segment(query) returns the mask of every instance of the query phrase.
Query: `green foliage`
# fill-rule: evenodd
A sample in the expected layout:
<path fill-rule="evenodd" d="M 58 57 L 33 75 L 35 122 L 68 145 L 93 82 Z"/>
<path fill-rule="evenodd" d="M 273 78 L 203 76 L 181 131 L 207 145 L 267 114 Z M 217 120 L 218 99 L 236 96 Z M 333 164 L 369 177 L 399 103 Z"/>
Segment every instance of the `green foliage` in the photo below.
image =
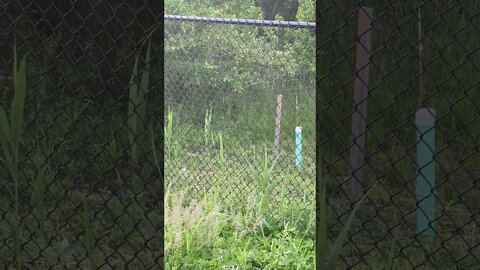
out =
<path fill-rule="evenodd" d="M 263 28 L 263 35 L 259 35 L 258 27 L 166 21 L 165 28 L 165 68 L 166 104 L 177 107 L 187 105 L 189 110 L 184 116 L 182 110 L 178 110 L 182 117 L 193 124 L 199 124 L 203 120 L 206 109 L 213 103 L 215 113 L 226 119 L 241 121 L 247 118 L 254 108 L 268 108 L 267 104 L 273 104 L 275 95 L 280 93 L 286 95 L 299 92 L 306 96 L 314 96 L 315 72 L 315 37 L 307 30 Z M 262 18 L 261 13 L 253 2 L 203 1 L 198 2 L 176 1 L 166 1 L 166 13 L 186 15 L 241 18 Z M 315 19 L 313 5 L 310 1 L 300 1 L 299 13 L 300 19 L 312 21 Z M 243 121 L 252 125 L 259 125 L 263 130 L 266 126 L 256 121 Z M 312 111 L 314 103 L 301 105 L 308 111 Z M 264 135 L 264 132 L 255 128 L 255 133 Z M 271 114 L 271 110 L 265 113 Z"/>
<path fill-rule="evenodd" d="M 2 161 L 6 164 L 10 171 L 10 173 L 13 178 L 17 178 L 16 168 L 18 164 L 19 152 L 20 145 L 22 138 L 23 121 L 26 85 L 25 68 L 25 64 L 26 56 L 24 56 L 19 67 L 18 64 L 16 49 L 15 49 L 13 77 L 14 89 L 14 95 L 11 107 L 10 122 L 5 111 L 0 105 L 0 121 L 2 129 L 0 133 L 3 151 L 5 152 Z"/>
<path fill-rule="evenodd" d="M 164 143 L 166 150 L 167 158 L 171 159 L 172 158 L 176 161 L 178 161 L 180 156 L 180 146 L 179 142 L 177 138 L 173 136 L 173 111 L 170 109 L 168 109 L 167 116 L 167 118 L 165 122 L 164 133 L 165 143 Z"/>
<path fill-rule="evenodd" d="M 287 204 L 281 205 L 283 214 L 275 218 L 260 214 L 258 209 L 260 201 L 246 204 L 232 198 L 225 197 L 225 192 L 220 189 L 216 189 L 212 192 L 205 192 L 202 200 L 193 200 L 186 197 L 188 189 L 181 190 L 167 189 L 165 200 L 165 267 L 171 269 L 313 269 L 314 249 L 313 231 L 315 217 L 313 209 L 295 208 Z M 264 213 L 270 213 L 274 210 L 274 206 L 269 205 Z M 255 192 L 256 196 L 260 196 L 260 192 Z"/>
<path fill-rule="evenodd" d="M 138 60 L 138 55 L 136 58 L 131 78 L 131 83 L 129 89 L 128 124 L 128 131 L 130 147 L 130 152 L 131 164 L 135 167 L 139 165 L 140 155 L 145 154 L 140 151 L 140 145 L 145 142 L 145 129 L 147 113 L 147 96 L 151 90 L 149 86 L 150 72 L 150 43 L 148 43 L 145 59 L 145 66 L 141 76 L 140 82 L 138 84 L 138 74 L 137 70 Z M 134 181 L 133 192 L 140 192 L 143 186 L 138 180 L 139 176 L 143 182 L 149 179 L 155 168 L 151 159 L 152 155 L 148 154 L 147 159 L 142 165 L 140 172 L 134 176 Z"/>
<path fill-rule="evenodd" d="M 11 228 L 13 237 L 14 252 L 14 256 L 17 261 L 17 268 L 21 270 L 21 263 L 19 258 L 21 245 L 20 240 L 20 235 L 19 198 L 18 194 L 19 190 L 19 174 L 18 170 L 19 158 L 19 150 L 22 139 L 22 134 L 24 122 L 24 113 L 26 90 L 26 79 L 25 68 L 26 56 L 24 56 L 19 65 L 17 55 L 16 45 L 15 43 L 14 54 L 13 83 L 14 89 L 14 96 L 11 106 L 10 121 L 9 121 L 6 113 L 2 106 L 0 106 L 0 139 L 4 154 L 0 159 L 0 160 L 7 168 L 11 178 L 14 180 L 14 187 L 13 198 L 15 205 L 14 219 L 11 224 Z"/>
<path fill-rule="evenodd" d="M 390 246 L 389 252 L 384 265 L 384 270 L 392 270 L 394 266 L 394 257 L 396 250 L 395 248 L 396 244 L 396 236 L 392 241 L 391 248 Z"/>
<path fill-rule="evenodd" d="M 219 143 L 219 153 L 218 153 L 220 165 L 223 168 L 225 165 L 225 155 L 224 150 L 223 137 L 222 132 L 220 132 L 218 133 Z"/>
<path fill-rule="evenodd" d="M 316 259 L 316 265 L 321 269 L 332 270 L 336 268 L 336 264 L 343 245 L 348 236 L 347 234 L 353 222 L 355 216 L 359 208 L 370 193 L 373 188 L 368 191 L 358 202 L 356 202 L 347 220 L 342 228 L 340 233 L 334 243 L 333 246 L 329 252 L 328 251 L 327 217 L 327 207 L 326 184 L 325 178 L 320 175 L 320 192 L 319 190 L 320 208 L 319 225 L 317 233 L 317 242 L 319 247 Z"/>
<path fill-rule="evenodd" d="M 173 112 L 169 109 L 168 111 L 167 118 L 164 129 L 165 146 L 167 151 L 167 157 L 170 158 L 171 158 L 172 145 L 173 137 L 172 138 L 173 132 Z"/>
<path fill-rule="evenodd" d="M 316 8 L 316 1 L 308 0 L 300 0 L 299 3 L 299 9 L 297 15 L 297 20 L 300 21 L 307 21 L 311 22 L 316 21 L 315 6 Z"/>
<path fill-rule="evenodd" d="M 268 204 L 271 200 L 271 197 L 275 188 L 277 187 L 280 180 L 279 178 L 274 178 L 272 181 L 272 173 L 278 158 L 280 157 L 280 152 L 278 156 L 274 160 L 270 167 L 269 164 L 268 152 L 265 145 L 264 148 L 264 157 L 262 165 L 260 175 L 254 167 L 250 164 L 254 178 L 256 180 L 258 193 L 257 199 L 258 213 L 263 216 L 268 208 Z"/>
<path fill-rule="evenodd" d="M 242 1 L 232 1 L 210 0 L 191 1 L 187 0 L 181 0 L 177 1 L 173 0 L 167 0 L 165 3 L 165 14 L 172 14 L 198 16 L 224 17 L 243 18 L 251 18 L 262 19 L 262 14 L 261 9 L 256 6 L 252 0 Z"/>
<path fill-rule="evenodd" d="M 211 129 L 212 117 L 212 107 L 209 108 L 211 109 L 208 109 L 205 115 L 204 124 L 204 138 L 205 146 L 207 147 L 211 144 L 209 143 L 213 143 L 212 133 Z"/>
<path fill-rule="evenodd" d="M 25 64 L 26 56 L 24 56 L 21 62 L 19 67 L 17 67 L 17 53 L 15 48 L 13 77 L 14 87 L 15 90 L 12 105 L 12 109 L 10 125 L 10 132 L 11 146 L 13 151 L 14 159 L 14 164 L 17 165 L 18 161 L 19 149 L 22 137 L 21 138 L 24 123 L 23 120 L 25 103 L 26 89 L 26 85 Z"/>
<path fill-rule="evenodd" d="M 145 127 L 144 128 L 145 123 L 147 107 L 146 97 L 150 91 L 149 84 L 150 60 L 150 44 L 148 44 L 145 60 L 145 68 L 141 75 L 141 79 L 140 83 L 137 82 L 138 78 L 138 73 L 137 69 L 138 61 L 138 56 L 136 57 L 130 82 L 129 93 L 128 122 L 130 149 L 130 153 L 133 165 L 137 165 L 139 158 L 139 152 L 138 147 L 139 141 L 142 141 Z"/>

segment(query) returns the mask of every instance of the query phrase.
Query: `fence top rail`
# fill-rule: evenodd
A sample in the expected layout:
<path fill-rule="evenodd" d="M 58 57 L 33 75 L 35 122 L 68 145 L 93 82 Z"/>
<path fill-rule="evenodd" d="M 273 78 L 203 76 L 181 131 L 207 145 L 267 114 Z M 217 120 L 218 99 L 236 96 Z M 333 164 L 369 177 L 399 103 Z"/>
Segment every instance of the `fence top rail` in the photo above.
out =
<path fill-rule="evenodd" d="M 250 25 L 270 27 L 293 28 L 300 28 L 315 29 L 317 23 L 309 22 L 283 21 L 265 20 L 247 19 L 225 18 L 203 17 L 192 16 L 172 15 L 164 15 L 165 20 L 193 21 L 198 22 L 212 23 L 227 24 L 246 25 Z"/>

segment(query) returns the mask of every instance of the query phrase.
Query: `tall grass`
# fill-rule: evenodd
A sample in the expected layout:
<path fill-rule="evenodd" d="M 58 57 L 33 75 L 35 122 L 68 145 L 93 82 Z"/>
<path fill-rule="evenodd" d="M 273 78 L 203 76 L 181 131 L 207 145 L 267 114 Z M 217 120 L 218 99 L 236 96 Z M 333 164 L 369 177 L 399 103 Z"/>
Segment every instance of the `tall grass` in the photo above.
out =
<path fill-rule="evenodd" d="M 260 215 L 264 215 L 268 208 L 268 204 L 271 200 L 271 197 L 275 188 L 278 184 L 280 180 L 278 177 L 273 179 L 271 177 L 276 163 L 280 155 L 280 154 L 276 157 L 269 167 L 269 160 L 266 145 L 264 145 L 264 157 L 260 173 L 257 169 L 250 164 L 251 168 L 257 184 L 257 190 L 258 194 L 257 199 L 257 203 L 258 211 Z"/>
<path fill-rule="evenodd" d="M 31 70 L 26 58 L 16 51 L 15 45 L 12 80 L 11 95 L 6 92 L 0 107 L 0 185 L 4 193 L 0 199 L 0 233 L 3 237 L 0 246 L 0 269 L 89 269 L 96 269 L 96 265 L 110 265 L 114 268 L 123 268 L 127 262 L 131 269 L 142 269 L 154 267 L 156 255 L 149 257 L 154 248 L 157 253 L 161 240 L 152 238 L 156 235 L 154 226 L 163 220 L 156 212 L 149 222 L 144 222 L 145 212 L 154 207 L 160 193 L 154 188 L 137 185 L 143 193 L 135 198 L 135 206 L 125 209 L 124 204 L 133 197 L 129 193 L 132 189 L 126 180 L 131 174 L 131 164 L 141 165 L 150 140 L 141 135 L 148 126 L 141 99 L 150 91 L 140 90 L 140 84 L 146 84 L 147 78 L 138 72 L 143 78 L 138 80 L 136 106 L 129 105 L 129 109 L 135 113 L 136 120 L 130 120 L 128 135 L 123 120 L 127 125 L 126 111 L 113 110 L 111 118 L 101 117 L 93 106 L 87 106 L 78 98 L 48 99 L 49 103 L 40 103 L 42 97 L 32 96 L 32 104 L 27 105 L 27 84 L 26 73 Z M 84 177 L 87 181 L 85 188 L 98 187 L 101 197 L 94 191 L 88 201 L 91 210 L 101 207 L 109 211 L 100 211 L 93 216 L 85 201 L 82 210 L 83 191 L 79 190 L 79 179 Z M 129 161 L 122 159 L 123 147 L 133 151 Z M 108 257 L 101 255 L 116 249 L 120 257 Z M 153 156 L 158 169 L 162 161 L 154 151 Z M 65 217 L 66 211 L 73 211 L 80 215 L 73 214 L 72 219 Z M 130 219 L 132 226 L 124 230 L 125 219 Z M 145 238 L 152 239 L 147 242 L 152 249 L 145 249 Z M 87 137 L 91 147 L 81 146 Z M 144 165 L 144 175 L 148 175 L 150 167 Z M 155 142 L 151 128 L 152 146 Z M 28 131 L 23 129 L 28 121 Z M 93 134 L 92 127 L 99 127 Z M 46 92 L 55 91 L 47 87 Z M 113 225 L 104 228 L 102 224 Z M 95 242 L 97 234 L 100 242 Z M 31 69 L 36 69 L 33 62 Z M 71 207 L 80 204 L 78 208 Z"/>
<path fill-rule="evenodd" d="M 319 269 L 331 270 L 335 269 L 338 258 L 343 245 L 347 237 L 347 233 L 352 225 L 355 216 L 359 208 L 373 189 L 373 187 L 357 202 L 355 204 L 347 220 L 341 230 L 331 249 L 329 251 L 328 248 L 327 215 L 326 182 L 324 178 L 320 175 L 319 205 L 320 203 L 319 220 L 319 225 L 316 233 L 318 249 L 316 260 L 316 264 Z M 320 167 L 320 164 L 316 165 Z"/>
<path fill-rule="evenodd" d="M 309 230 L 313 229 L 314 219 L 313 210 L 306 221 L 300 215 L 294 220 L 285 220 L 281 218 L 277 220 L 283 226 L 274 226 L 267 234 L 263 229 L 269 219 L 258 213 L 255 201 L 242 209 L 229 208 L 217 191 L 205 193 L 204 198 L 200 200 L 186 200 L 186 190 L 175 191 L 169 188 L 166 193 L 165 200 L 165 250 L 166 254 L 165 265 L 167 269 L 308 269 L 312 269 L 313 261 L 313 239 L 309 238 Z M 299 223 L 307 223 L 304 232 L 298 229 L 302 227 Z M 259 195 L 255 193 L 253 197 Z"/>
<path fill-rule="evenodd" d="M 20 253 L 20 239 L 19 232 L 20 228 L 19 215 L 18 188 L 19 184 L 19 176 L 18 167 L 20 147 L 22 140 L 22 134 L 24 122 L 24 111 L 26 91 L 26 77 L 25 70 L 26 54 L 22 59 L 19 65 L 18 64 L 16 45 L 15 41 L 14 56 L 13 81 L 14 87 L 14 95 L 11 107 L 10 120 L 8 120 L 7 114 L 4 109 L 0 106 L 0 126 L 2 130 L 0 133 L 0 139 L 4 153 L 0 161 L 6 166 L 9 173 L 14 182 L 14 190 L 13 194 L 15 205 L 14 221 L 12 224 L 12 228 L 14 251 L 14 256 L 17 261 L 17 268 L 21 270 Z"/>
<path fill-rule="evenodd" d="M 128 110 L 128 123 L 130 150 L 130 154 L 132 166 L 137 167 L 139 164 L 141 152 L 140 144 L 144 141 L 145 133 L 145 128 L 147 112 L 147 103 L 146 98 L 151 90 L 149 87 L 150 65 L 150 43 L 149 43 L 146 51 L 145 62 L 144 60 L 145 66 L 141 76 L 140 82 L 138 84 L 138 54 L 135 60 L 131 77 L 129 91 L 129 98 L 130 100 Z M 141 169 L 139 175 L 135 173 L 135 177 L 133 191 L 136 193 L 140 191 L 143 187 L 138 179 L 140 177 L 142 181 L 144 181 L 149 178 L 155 169 L 151 160 L 147 160 Z"/>
<path fill-rule="evenodd" d="M 164 129 L 164 136 L 165 144 L 167 151 L 167 157 L 171 159 L 171 155 L 173 142 L 173 114 L 172 110 L 168 109 L 167 118 L 166 123 Z"/>
<path fill-rule="evenodd" d="M 191 155 L 186 151 L 181 153 L 186 156 L 181 164 L 172 164 L 174 160 L 166 160 L 166 177 L 177 182 L 184 175 L 192 175 L 192 182 L 186 180 L 181 184 L 173 185 L 171 180 L 165 195 L 165 236 L 166 268 L 173 270 L 178 269 L 312 269 L 314 262 L 314 230 L 315 218 L 313 206 L 307 198 L 297 204 L 290 200 L 286 200 L 288 188 L 286 183 L 278 196 L 280 181 L 286 181 L 282 175 L 276 175 L 276 167 L 284 152 L 275 159 L 270 157 L 264 144 L 260 153 L 245 152 L 234 140 L 228 149 L 244 154 L 245 156 L 236 156 L 225 149 L 225 138 L 236 138 L 229 133 L 225 136 L 224 130 L 217 132 L 209 128 L 209 135 L 215 134 L 219 148 L 208 147 L 202 155 Z M 194 175 L 198 171 L 206 172 L 205 180 L 212 184 L 205 188 L 201 199 L 193 194 L 200 189 Z M 244 186 L 247 181 L 252 189 L 247 192 Z M 199 128 L 192 136 L 202 132 Z M 210 118 L 206 113 L 207 124 Z M 212 145 L 210 135 L 208 144 Z M 294 176 L 288 173 L 287 178 Z M 204 143 L 201 137 L 200 144 Z"/>
<path fill-rule="evenodd" d="M 221 168 L 224 168 L 226 160 L 225 161 L 224 147 L 223 140 L 223 136 L 222 132 L 219 132 L 218 136 L 219 140 L 219 153 L 218 151 L 219 160 Z"/>
<path fill-rule="evenodd" d="M 210 106 L 205 115 L 204 122 L 204 132 L 205 146 L 208 147 L 209 145 L 209 143 L 213 143 L 213 140 L 211 136 L 211 132 L 212 114 L 212 106 Z"/>
<path fill-rule="evenodd" d="M 138 165 L 139 159 L 139 145 L 142 139 L 144 133 L 147 108 L 146 96 L 150 92 L 149 83 L 150 59 L 150 44 L 148 44 L 145 60 L 145 67 L 142 73 L 140 83 L 138 83 L 138 56 L 136 57 L 130 81 L 129 93 L 128 122 L 130 150 L 131 159 L 134 166 Z"/>
<path fill-rule="evenodd" d="M 166 148 L 167 157 L 170 159 L 172 158 L 176 163 L 179 159 L 180 155 L 180 146 L 178 140 L 178 138 L 173 137 L 173 122 L 174 118 L 173 115 L 173 111 L 170 109 L 168 109 L 166 123 L 165 122 L 164 133 L 164 140 L 165 140 L 164 144 Z"/>

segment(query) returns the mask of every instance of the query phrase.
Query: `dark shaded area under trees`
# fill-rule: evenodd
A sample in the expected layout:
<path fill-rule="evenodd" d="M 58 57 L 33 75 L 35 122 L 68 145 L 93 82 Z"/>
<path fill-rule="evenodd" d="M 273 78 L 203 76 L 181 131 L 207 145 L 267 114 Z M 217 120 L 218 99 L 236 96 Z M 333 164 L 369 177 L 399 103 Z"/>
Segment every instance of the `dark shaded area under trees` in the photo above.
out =
<path fill-rule="evenodd" d="M 5 80 L 11 71 L 14 38 L 16 38 L 20 54 L 28 53 L 28 62 L 41 66 L 41 70 L 28 71 L 30 80 L 29 86 L 40 89 L 41 76 L 47 82 L 48 95 L 71 94 L 81 88 L 86 88 L 90 91 L 87 95 L 98 100 L 109 96 L 115 99 L 126 95 L 135 54 L 143 54 L 146 48 L 143 44 L 146 38 L 151 34 L 152 52 L 152 62 L 158 62 L 160 56 L 158 52 L 162 43 L 160 19 L 162 12 L 162 5 L 160 1 L 113 0 L 94 3 L 88 1 L 42 0 L 22 0 L 14 1 L 0 0 L 0 33 L 5 38 L 0 43 L 0 71 L 8 73 Z M 7 82 L 0 82 L 0 86 L 11 85 Z"/>
<path fill-rule="evenodd" d="M 298 12 L 299 4 L 299 0 L 255 0 L 255 4 L 262 10 L 263 18 L 265 20 L 274 20 L 278 15 L 282 16 L 285 20 L 290 21 L 295 21 Z"/>

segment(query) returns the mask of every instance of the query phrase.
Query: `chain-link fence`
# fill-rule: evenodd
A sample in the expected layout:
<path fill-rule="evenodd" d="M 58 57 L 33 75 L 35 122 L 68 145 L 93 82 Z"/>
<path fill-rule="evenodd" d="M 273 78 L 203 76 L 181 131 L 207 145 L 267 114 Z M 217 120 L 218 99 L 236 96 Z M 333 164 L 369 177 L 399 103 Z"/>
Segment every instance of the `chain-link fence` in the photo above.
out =
<path fill-rule="evenodd" d="M 165 110 L 166 120 L 165 169 L 166 185 L 175 190 L 186 190 L 188 195 L 201 197 L 204 193 L 217 191 L 227 204 L 239 205 L 247 204 L 249 195 L 269 192 L 272 210 L 285 201 L 313 210 L 315 186 L 315 43 L 314 23 L 178 16 L 165 15 Z"/>
<path fill-rule="evenodd" d="M 15 1 L 1 0 L 0 5 L 0 84 L 1 88 L 0 141 L 0 269 L 161 269 L 163 257 L 163 181 L 162 176 L 163 122 L 162 77 L 161 26 L 162 10 L 160 1 L 109 0 L 105 1 Z M 131 80 L 137 56 L 137 76 Z M 26 54 L 26 67 L 24 73 L 21 62 Z M 16 48 L 17 72 L 13 72 Z M 25 79 L 26 87 L 21 86 Z"/>
<path fill-rule="evenodd" d="M 315 112 L 317 119 L 322 173 L 317 176 L 326 178 L 330 205 L 329 231 L 333 240 L 351 211 L 351 203 L 366 190 L 370 195 L 360 208 L 341 255 L 340 268 L 367 268 L 382 264 L 392 251 L 396 269 L 475 269 L 480 262 L 478 180 L 480 159 L 479 132 L 479 9 L 477 1 L 331 1 L 318 3 L 317 36 L 311 24 L 267 22 L 169 16 L 165 26 L 165 72 L 162 67 L 161 1 L 110 0 L 106 1 L 0 1 L 0 86 L 1 92 L 0 131 L 0 267 L 22 269 L 87 269 L 157 269 L 162 267 L 163 249 L 163 163 L 168 188 L 186 190 L 189 196 L 201 196 L 206 191 L 216 190 L 231 204 L 246 204 L 250 193 L 271 191 L 269 202 L 273 207 L 282 200 L 308 208 L 313 202 L 315 167 Z M 317 44 L 317 69 L 313 61 L 315 40 Z M 27 55 L 25 73 L 22 64 L 23 55 Z M 315 92 L 315 71 L 319 88 Z M 372 9 L 359 9 L 359 3 Z M 165 86 L 165 99 L 159 90 Z"/>
<path fill-rule="evenodd" d="M 319 1 L 317 48 L 319 94 L 318 115 L 320 150 L 323 172 L 318 176 L 326 178 L 329 198 L 331 238 L 335 238 L 351 212 L 350 201 L 362 195 L 362 188 L 369 191 L 369 197 L 360 207 L 341 255 L 341 268 L 369 269 L 384 263 L 391 253 L 395 259 L 394 269 L 477 269 L 480 261 L 479 209 L 480 127 L 479 55 L 480 21 L 478 1 Z"/>

